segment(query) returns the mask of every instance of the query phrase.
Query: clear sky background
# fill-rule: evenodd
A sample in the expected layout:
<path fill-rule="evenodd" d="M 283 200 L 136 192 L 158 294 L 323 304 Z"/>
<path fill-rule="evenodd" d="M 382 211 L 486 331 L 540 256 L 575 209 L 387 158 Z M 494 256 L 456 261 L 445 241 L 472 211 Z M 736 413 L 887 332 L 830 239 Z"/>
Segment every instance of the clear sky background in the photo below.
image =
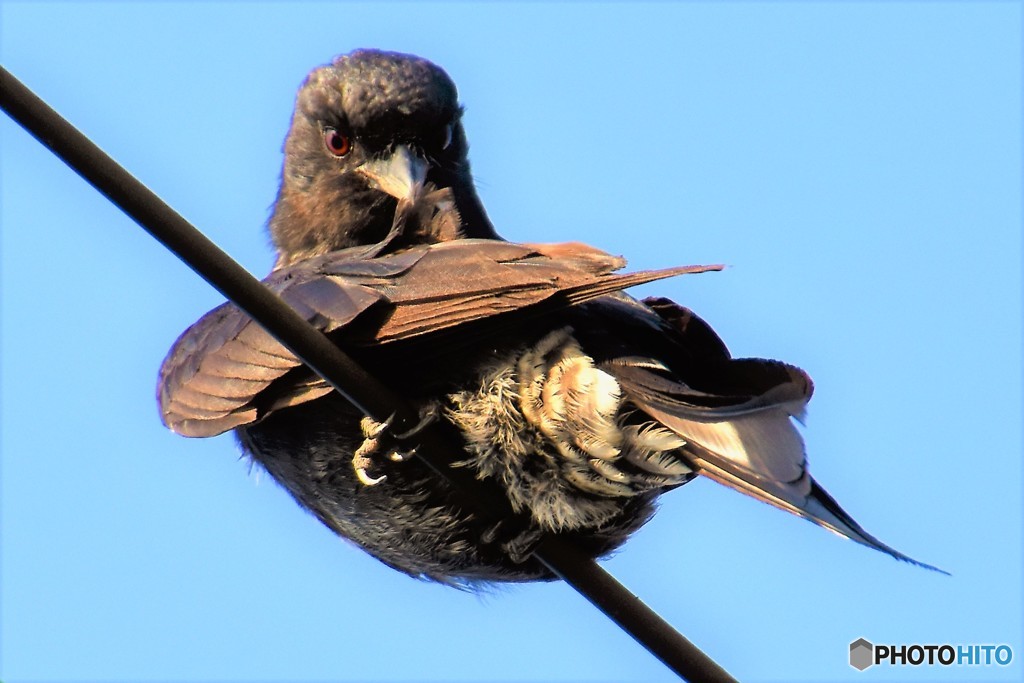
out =
<path fill-rule="evenodd" d="M 1021 680 L 1024 652 L 1021 634 L 1021 4 L 1014 2 L 535 4 L 5 2 L 0 7 L 1 62 L 254 273 L 263 277 L 273 261 L 263 226 L 275 193 L 294 92 L 308 70 L 358 46 L 415 52 L 441 64 L 459 84 L 479 191 L 500 233 L 513 240 L 582 240 L 628 257 L 633 268 L 725 261 L 729 270 L 646 286 L 695 309 L 715 326 L 737 356 L 779 357 L 808 369 L 817 386 L 805 432 L 812 472 L 855 518 L 887 544 L 951 572 L 951 578 L 894 561 L 710 482 L 697 481 L 665 497 L 660 512 L 606 567 L 734 675 L 746 681 Z M 528 585 L 476 596 L 407 579 L 333 536 L 269 479 L 240 462 L 232 437 L 186 441 L 161 427 L 153 399 L 156 370 L 174 338 L 222 298 L 15 125 L 2 116 L 2 586 L 0 590 L 0 680 L 15 681 L 584 681 L 671 681 L 670 673 L 564 584 Z M 879 643 L 1006 643 L 1015 649 L 1011 668 L 851 669 L 847 645 L 860 636 Z"/>

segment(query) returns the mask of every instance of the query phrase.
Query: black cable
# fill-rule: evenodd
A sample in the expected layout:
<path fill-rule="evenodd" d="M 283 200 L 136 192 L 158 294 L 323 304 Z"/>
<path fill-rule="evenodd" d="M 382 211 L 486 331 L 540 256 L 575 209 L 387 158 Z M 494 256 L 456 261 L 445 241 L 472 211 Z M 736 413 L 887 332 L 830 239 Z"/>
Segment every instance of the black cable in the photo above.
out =
<path fill-rule="evenodd" d="M 364 413 L 381 422 L 394 414 L 394 430 L 400 432 L 415 425 L 418 420 L 405 401 L 385 387 L 214 244 L 9 73 L 0 66 L 0 108 L 221 293 L 236 304 Z M 690 681 L 735 681 L 729 674 L 599 566 L 595 561 L 562 539 L 547 536 L 534 552 L 534 557 L 579 592 L 679 676 Z M 417 455 L 461 493 L 471 505 L 485 508 L 487 515 L 509 515 L 508 505 L 494 504 L 505 496 L 479 495 L 486 482 L 477 481 L 462 470 L 448 468 L 438 454 L 458 451 L 442 431 L 428 427 L 417 435 Z"/>

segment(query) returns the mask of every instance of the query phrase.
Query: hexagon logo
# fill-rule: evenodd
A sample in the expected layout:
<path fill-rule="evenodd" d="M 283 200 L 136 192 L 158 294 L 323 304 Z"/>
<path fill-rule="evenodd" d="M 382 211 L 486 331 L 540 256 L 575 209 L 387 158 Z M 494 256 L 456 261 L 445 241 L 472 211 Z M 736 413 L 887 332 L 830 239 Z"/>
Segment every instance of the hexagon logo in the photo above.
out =
<path fill-rule="evenodd" d="M 874 645 L 862 637 L 850 643 L 850 650 L 849 661 L 850 665 L 860 671 L 863 671 L 874 664 L 874 658 L 873 653 Z"/>

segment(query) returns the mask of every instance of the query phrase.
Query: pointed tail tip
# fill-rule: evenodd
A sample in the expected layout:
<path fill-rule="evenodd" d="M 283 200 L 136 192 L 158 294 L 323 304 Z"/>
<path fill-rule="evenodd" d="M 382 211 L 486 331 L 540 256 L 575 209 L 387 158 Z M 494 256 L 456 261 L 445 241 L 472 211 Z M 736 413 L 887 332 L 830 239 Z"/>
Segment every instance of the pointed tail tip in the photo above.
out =
<path fill-rule="evenodd" d="M 917 567 L 923 568 L 947 576 L 953 576 L 950 572 L 933 565 L 928 564 L 914 559 L 901 553 L 893 551 L 889 551 L 889 554 L 893 556 L 897 560 L 911 564 Z"/>
<path fill-rule="evenodd" d="M 840 535 L 848 539 L 865 546 L 884 553 L 899 561 L 942 574 L 946 576 L 951 576 L 950 572 L 933 565 L 919 561 L 903 553 L 880 541 L 857 525 L 852 531 L 857 532 L 853 534 L 840 533 Z"/>
<path fill-rule="evenodd" d="M 836 531 L 839 535 L 862 545 L 884 553 L 899 561 L 942 574 L 946 576 L 951 576 L 950 572 L 933 565 L 915 559 L 903 553 L 896 550 L 865 531 L 854 522 L 852 528 L 847 529 L 852 533 L 846 533 L 842 531 Z"/>
<path fill-rule="evenodd" d="M 952 574 L 938 567 L 917 560 L 884 543 L 861 527 L 818 483 L 812 479 L 811 495 L 802 510 L 810 520 L 843 537 L 865 546 L 889 555 L 897 560 L 948 576 Z"/>
<path fill-rule="evenodd" d="M 841 537 L 863 546 L 886 554 L 898 561 L 909 564 L 947 576 L 953 576 L 950 572 L 933 565 L 915 559 L 903 553 L 880 541 L 857 525 L 855 527 L 842 530 L 825 526 Z"/>

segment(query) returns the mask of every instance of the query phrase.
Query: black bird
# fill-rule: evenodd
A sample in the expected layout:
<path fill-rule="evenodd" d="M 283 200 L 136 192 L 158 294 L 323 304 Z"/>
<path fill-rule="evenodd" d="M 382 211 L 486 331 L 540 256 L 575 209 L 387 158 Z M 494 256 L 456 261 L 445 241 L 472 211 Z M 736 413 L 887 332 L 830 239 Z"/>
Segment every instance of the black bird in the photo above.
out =
<path fill-rule="evenodd" d="M 480 519 L 381 425 L 362 416 L 230 302 L 210 312 L 179 337 L 160 370 L 158 397 L 164 424 L 185 436 L 212 436 L 234 428 L 243 449 L 327 526 L 387 564 L 408 574 L 460 585 L 553 578 L 529 553 L 541 534 L 564 534 L 596 557 L 615 549 L 650 518 L 657 496 L 701 474 L 899 559 L 919 564 L 865 532 L 808 474 L 802 439 L 795 426 L 812 394 L 812 381 L 801 369 L 775 360 L 733 359 L 714 330 L 692 312 L 664 298 L 637 301 L 619 291 L 640 282 L 718 267 L 691 267 L 617 276 L 624 262 L 583 244 L 519 245 L 498 239 L 473 188 L 456 87 L 441 68 L 414 56 L 362 49 L 311 72 L 300 91 L 286 145 L 281 187 L 269 226 L 279 258 L 266 284 L 430 418 L 455 429 L 463 447 L 451 460 L 499 486 L 518 515 L 497 525 Z"/>

